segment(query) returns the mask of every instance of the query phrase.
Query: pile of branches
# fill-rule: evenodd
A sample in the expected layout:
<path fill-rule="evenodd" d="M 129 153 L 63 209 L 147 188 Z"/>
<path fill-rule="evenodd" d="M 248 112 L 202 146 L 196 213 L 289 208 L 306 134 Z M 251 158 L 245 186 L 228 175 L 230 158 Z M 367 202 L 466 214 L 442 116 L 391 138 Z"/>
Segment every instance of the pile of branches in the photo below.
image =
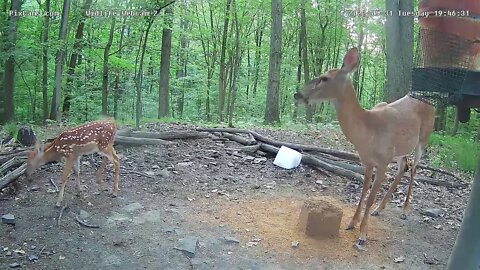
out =
<path fill-rule="evenodd" d="M 282 145 L 296 150 L 302 152 L 302 162 L 307 165 L 311 166 L 329 177 L 332 174 L 339 175 L 358 182 L 363 182 L 364 167 L 360 164 L 358 154 L 311 145 L 297 144 L 275 140 L 253 131 L 241 129 L 227 128 L 197 128 L 196 130 L 156 132 L 135 131 L 131 129 L 123 129 L 118 131 L 115 138 L 115 144 L 129 146 L 156 145 L 171 145 L 176 143 L 172 140 L 197 139 L 208 138 L 235 141 L 243 146 L 235 150 L 248 152 L 253 154 L 259 150 L 272 155 L 276 155 Z M 26 161 L 28 153 L 32 151 L 32 147 L 12 150 L 4 152 L 0 152 L 0 190 L 24 174 L 26 167 Z M 455 188 L 468 186 L 469 185 L 450 172 L 420 164 L 419 168 L 439 173 L 453 177 L 457 181 L 452 181 L 438 180 L 430 177 L 417 174 L 415 180 L 421 182 L 425 182 L 430 184 Z"/>
<path fill-rule="evenodd" d="M 361 165 L 359 156 L 357 154 L 345 151 L 341 151 L 312 145 L 298 144 L 275 140 L 253 131 L 243 129 L 227 128 L 197 128 L 196 131 L 209 132 L 213 134 L 244 145 L 244 146 L 236 150 L 242 151 L 253 152 L 260 150 L 275 155 L 279 151 L 279 147 L 285 146 L 303 153 L 301 162 L 318 170 L 327 176 L 331 176 L 332 173 L 358 182 L 363 183 L 364 167 Z M 415 181 L 453 188 L 464 188 L 468 186 L 467 183 L 454 174 L 445 170 L 428 166 L 420 163 L 417 168 L 450 176 L 456 181 L 449 181 L 434 179 L 434 178 L 418 174 L 415 177 Z M 404 175 L 404 185 L 408 180 L 406 175 Z"/>

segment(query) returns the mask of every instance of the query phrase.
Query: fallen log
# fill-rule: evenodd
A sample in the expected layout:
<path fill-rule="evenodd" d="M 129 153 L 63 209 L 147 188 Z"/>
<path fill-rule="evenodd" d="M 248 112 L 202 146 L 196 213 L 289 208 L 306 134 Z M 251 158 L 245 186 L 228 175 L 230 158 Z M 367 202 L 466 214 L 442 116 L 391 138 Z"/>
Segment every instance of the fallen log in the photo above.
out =
<path fill-rule="evenodd" d="M 132 146 L 155 145 L 171 145 L 176 143 L 160 139 L 144 138 L 138 138 L 115 135 L 115 144 L 118 144 Z"/>
<path fill-rule="evenodd" d="M 156 132 L 134 131 L 130 129 L 126 129 L 116 133 L 120 136 L 139 138 L 161 139 L 164 140 L 187 139 L 196 139 L 207 138 L 209 135 L 203 132 L 193 131 L 176 131 Z"/>
<path fill-rule="evenodd" d="M 431 184 L 431 185 L 442 186 L 449 188 L 464 188 L 468 187 L 468 183 L 464 182 L 461 183 L 448 181 L 442 180 L 436 180 L 432 178 L 424 176 L 418 175 L 416 175 L 414 179 L 416 181 Z"/>
<path fill-rule="evenodd" d="M 217 132 L 240 133 L 248 133 L 252 135 L 256 139 L 260 141 L 274 146 L 281 147 L 282 145 L 296 150 L 305 151 L 316 151 L 333 155 L 346 159 L 357 161 L 359 160 L 359 155 L 349 152 L 337 150 L 321 147 L 310 145 L 298 144 L 285 142 L 272 139 L 253 131 L 246 130 L 242 129 L 228 128 L 196 128 L 197 131 Z"/>
<path fill-rule="evenodd" d="M 13 171 L 4 176 L 5 177 L 0 178 L 0 190 L 2 189 L 12 182 L 24 173 L 26 169 L 27 165 L 26 162 L 19 167 Z"/>
<path fill-rule="evenodd" d="M 235 151 L 239 152 L 243 152 L 252 154 L 256 152 L 256 151 L 260 149 L 260 144 L 254 144 L 256 145 L 241 146 L 243 147 L 235 148 L 225 148 L 226 151 L 230 151 L 234 152 Z"/>
<path fill-rule="evenodd" d="M 28 154 L 31 150 L 29 149 L 21 149 L 23 150 L 15 151 L 11 151 L 4 153 L 0 153 L 0 164 L 4 164 L 3 163 L 8 161 L 15 157 L 24 158 L 26 158 Z"/>
<path fill-rule="evenodd" d="M 11 168 L 24 162 L 25 161 L 24 158 L 18 157 L 14 157 L 4 163 L 0 165 L 0 175 L 4 175 L 4 171 L 5 172 Z"/>
<path fill-rule="evenodd" d="M 245 138 L 245 137 L 229 133 L 223 133 L 222 135 L 230 140 L 235 141 L 239 143 L 247 146 L 256 144 L 258 142 L 253 138 Z"/>
<path fill-rule="evenodd" d="M 360 174 L 337 166 L 323 161 L 316 158 L 309 154 L 302 154 L 302 162 L 308 165 L 314 166 L 336 174 L 342 176 L 346 177 L 350 179 L 353 179 L 359 182 L 363 182 L 363 178 Z M 262 143 L 260 147 L 263 151 L 275 154 L 279 151 L 279 148 L 268 144 Z"/>

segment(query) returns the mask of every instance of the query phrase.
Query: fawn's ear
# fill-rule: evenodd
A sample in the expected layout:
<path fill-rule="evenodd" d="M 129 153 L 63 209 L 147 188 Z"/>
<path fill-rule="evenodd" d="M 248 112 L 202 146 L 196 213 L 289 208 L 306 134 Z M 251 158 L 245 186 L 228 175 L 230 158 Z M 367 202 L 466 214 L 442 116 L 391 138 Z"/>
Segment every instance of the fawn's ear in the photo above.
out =
<path fill-rule="evenodd" d="M 341 69 L 343 71 L 346 73 L 350 73 L 356 70 L 357 66 L 358 68 L 359 58 L 358 49 L 355 47 L 349 50 L 344 57 L 343 62 Z"/>
<path fill-rule="evenodd" d="M 41 152 L 43 152 L 44 148 L 44 145 L 40 143 L 37 141 L 36 140 L 34 147 L 35 151 L 37 154 Z"/>

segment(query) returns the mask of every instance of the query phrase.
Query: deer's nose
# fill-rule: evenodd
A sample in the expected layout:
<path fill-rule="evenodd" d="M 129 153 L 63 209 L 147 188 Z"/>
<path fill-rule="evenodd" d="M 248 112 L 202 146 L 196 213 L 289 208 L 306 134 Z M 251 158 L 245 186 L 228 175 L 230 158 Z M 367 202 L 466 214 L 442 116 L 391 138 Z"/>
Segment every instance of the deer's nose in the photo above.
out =
<path fill-rule="evenodd" d="M 303 99 L 303 95 L 299 92 L 296 92 L 294 95 L 294 99 L 298 100 L 299 99 Z"/>

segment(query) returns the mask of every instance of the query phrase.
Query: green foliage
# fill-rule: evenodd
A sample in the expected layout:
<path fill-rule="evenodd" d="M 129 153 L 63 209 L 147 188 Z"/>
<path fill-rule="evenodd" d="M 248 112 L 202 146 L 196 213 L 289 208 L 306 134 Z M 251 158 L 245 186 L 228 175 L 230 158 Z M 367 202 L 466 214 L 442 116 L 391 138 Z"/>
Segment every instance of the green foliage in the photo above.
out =
<path fill-rule="evenodd" d="M 475 170 L 477 159 L 480 158 L 480 143 L 463 137 L 445 135 L 441 133 L 435 133 L 430 136 L 428 155 L 429 161 L 436 166 L 443 167 L 450 169 L 456 169 L 458 168 L 466 172 L 473 173 Z"/>

